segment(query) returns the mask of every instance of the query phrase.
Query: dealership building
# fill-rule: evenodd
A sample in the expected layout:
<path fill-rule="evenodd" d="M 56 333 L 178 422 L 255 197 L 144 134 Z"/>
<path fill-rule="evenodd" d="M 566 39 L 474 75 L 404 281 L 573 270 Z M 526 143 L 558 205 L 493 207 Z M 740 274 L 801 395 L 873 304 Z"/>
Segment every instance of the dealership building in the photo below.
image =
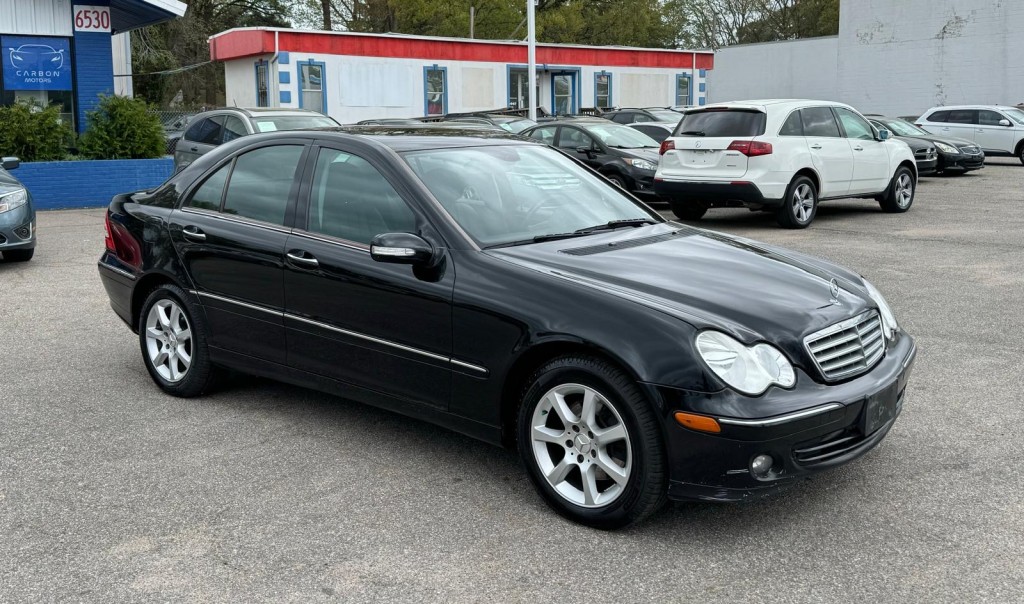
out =
<path fill-rule="evenodd" d="M 218 34 L 209 39 L 211 58 L 224 64 L 228 106 L 307 108 L 323 112 L 344 123 L 374 118 L 403 118 L 510 107 L 526 109 L 528 92 L 527 45 L 521 42 L 263 28 L 237 28 Z M 550 113 L 573 114 L 585 107 L 703 105 L 707 98 L 707 76 L 714 64 L 714 54 L 700 51 L 538 44 L 536 52 L 537 93 L 538 105 Z"/>
<path fill-rule="evenodd" d="M 130 94 L 125 78 L 116 87 L 115 78 L 115 61 L 123 69 L 129 68 L 130 46 L 126 31 L 184 16 L 186 5 L 176 0 L 85 0 L 89 3 L 73 4 L 71 0 L 0 0 L 0 60 L 2 64 L 2 79 L 0 83 L 0 105 L 8 105 L 22 99 L 31 99 L 43 104 L 57 103 L 80 133 L 86 126 L 85 113 L 95 107 L 101 94 Z"/>

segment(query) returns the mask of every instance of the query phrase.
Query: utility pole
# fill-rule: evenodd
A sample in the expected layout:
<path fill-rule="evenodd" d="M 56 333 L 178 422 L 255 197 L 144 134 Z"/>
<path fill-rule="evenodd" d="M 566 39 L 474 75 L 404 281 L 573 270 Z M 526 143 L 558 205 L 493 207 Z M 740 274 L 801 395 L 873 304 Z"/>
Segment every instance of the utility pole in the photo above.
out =
<path fill-rule="evenodd" d="M 469 29 L 469 38 L 474 40 L 475 10 L 475 6 L 470 6 Z"/>
<path fill-rule="evenodd" d="M 536 48 L 535 15 L 535 0 L 527 0 L 528 47 L 528 88 L 529 118 L 535 122 L 537 119 L 536 76 Z"/>

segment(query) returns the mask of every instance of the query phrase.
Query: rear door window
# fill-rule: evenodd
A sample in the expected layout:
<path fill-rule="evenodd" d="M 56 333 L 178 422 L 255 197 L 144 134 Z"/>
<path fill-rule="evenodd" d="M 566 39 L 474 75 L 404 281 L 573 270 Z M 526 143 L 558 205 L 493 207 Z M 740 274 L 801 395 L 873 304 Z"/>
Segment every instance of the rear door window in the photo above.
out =
<path fill-rule="evenodd" d="M 205 128 L 210 120 L 208 119 L 202 119 L 189 127 L 183 136 L 184 139 L 191 141 L 199 141 Z"/>
<path fill-rule="evenodd" d="M 556 127 L 547 127 L 539 128 L 531 132 L 529 136 L 534 139 L 540 140 L 549 145 L 554 143 Z"/>
<path fill-rule="evenodd" d="M 763 112 L 753 110 L 737 109 L 694 111 L 685 114 L 677 128 L 678 136 L 733 137 L 748 137 L 759 136 L 765 134 L 766 116 Z"/>
<path fill-rule="evenodd" d="M 977 124 L 977 116 L 978 112 L 975 110 L 951 110 L 949 113 L 949 117 L 947 121 L 950 123 L 963 124 Z"/>
<path fill-rule="evenodd" d="M 223 212 L 277 225 L 283 225 L 296 172 L 304 148 L 300 145 L 278 145 L 260 148 L 243 154 L 236 158 L 224 198 Z"/>
<path fill-rule="evenodd" d="M 625 124 L 633 123 L 634 119 L 634 114 L 630 112 L 620 112 L 612 115 L 612 120 L 618 123 Z"/>
<path fill-rule="evenodd" d="M 213 145 L 219 145 L 222 141 L 222 125 L 223 117 L 217 116 L 205 120 L 200 125 L 201 127 L 196 134 L 195 138 L 190 137 L 189 140 L 204 144 Z"/>
<path fill-rule="evenodd" d="M 576 128 L 570 127 L 562 127 L 560 132 L 558 146 L 564 149 L 575 150 L 580 147 L 594 148 L 594 140 L 587 134 Z"/>
<path fill-rule="evenodd" d="M 224 121 L 223 126 L 222 142 L 227 142 L 248 135 L 245 125 L 242 120 L 235 116 L 227 116 Z"/>
<path fill-rule="evenodd" d="M 188 207 L 216 212 L 220 210 L 224 186 L 232 164 L 229 162 L 220 168 L 203 183 L 192 195 L 187 205 Z"/>
<path fill-rule="evenodd" d="M 804 136 L 811 137 L 830 137 L 837 138 L 841 137 L 840 131 L 834 115 L 830 107 L 808 107 L 800 110 L 804 134 Z"/>
<path fill-rule="evenodd" d="M 945 110 L 937 111 L 929 115 L 925 120 L 931 122 L 943 123 L 948 121 L 950 112 Z"/>

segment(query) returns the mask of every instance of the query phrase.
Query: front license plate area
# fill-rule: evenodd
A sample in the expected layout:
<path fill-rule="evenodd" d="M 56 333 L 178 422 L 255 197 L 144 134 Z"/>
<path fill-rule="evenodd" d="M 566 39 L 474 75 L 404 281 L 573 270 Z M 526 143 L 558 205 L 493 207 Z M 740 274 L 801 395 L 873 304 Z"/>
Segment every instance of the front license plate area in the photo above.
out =
<path fill-rule="evenodd" d="M 895 382 L 886 388 L 870 396 L 866 399 L 861 419 L 861 429 L 864 435 L 870 435 L 889 421 L 895 416 L 897 409 L 899 382 Z"/>

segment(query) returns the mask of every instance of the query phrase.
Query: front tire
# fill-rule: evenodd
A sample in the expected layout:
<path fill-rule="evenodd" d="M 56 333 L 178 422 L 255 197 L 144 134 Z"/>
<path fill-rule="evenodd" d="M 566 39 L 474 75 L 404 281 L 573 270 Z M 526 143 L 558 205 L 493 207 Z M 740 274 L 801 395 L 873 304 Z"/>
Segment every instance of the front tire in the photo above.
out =
<path fill-rule="evenodd" d="M 706 213 L 709 207 L 699 204 L 678 202 L 672 201 L 670 207 L 674 215 L 679 219 L 685 221 L 699 221 Z"/>
<path fill-rule="evenodd" d="M 1017 151 L 1017 155 L 1022 164 L 1024 164 L 1024 141 L 1022 141 L 1018 146 Z"/>
<path fill-rule="evenodd" d="M 777 222 L 781 227 L 791 229 L 803 229 L 810 225 L 816 215 L 818 204 L 818 191 L 813 181 L 805 176 L 796 176 L 787 189 L 786 195 L 777 212 Z"/>
<path fill-rule="evenodd" d="M 626 182 L 624 178 L 618 175 L 612 174 L 608 174 L 604 176 L 613 184 L 619 188 L 625 191 L 629 190 Z"/>
<path fill-rule="evenodd" d="M 211 363 L 207 343 L 208 329 L 201 311 L 195 304 L 189 301 L 185 292 L 175 285 L 166 284 L 158 287 L 150 293 L 143 305 L 138 321 L 139 342 L 144 362 L 153 381 L 168 394 L 184 398 L 197 396 L 209 390 L 218 376 L 219 370 Z"/>
<path fill-rule="evenodd" d="M 548 362 L 533 374 L 522 397 L 518 420 L 517 443 L 527 473 L 538 492 L 553 509 L 566 518 L 599 529 L 619 528 L 641 520 L 657 511 L 666 502 L 667 476 L 663 439 L 658 418 L 634 381 L 619 370 L 602 360 L 583 356 L 565 356 Z"/>
<path fill-rule="evenodd" d="M 26 262 L 31 260 L 34 255 L 34 248 L 29 249 L 9 250 L 2 252 L 3 258 L 10 262 Z"/>
<path fill-rule="evenodd" d="M 916 192 L 916 184 L 913 173 L 907 166 L 900 166 L 896 171 L 885 194 L 878 202 L 883 211 L 891 213 L 903 213 L 910 209 Z"/>

